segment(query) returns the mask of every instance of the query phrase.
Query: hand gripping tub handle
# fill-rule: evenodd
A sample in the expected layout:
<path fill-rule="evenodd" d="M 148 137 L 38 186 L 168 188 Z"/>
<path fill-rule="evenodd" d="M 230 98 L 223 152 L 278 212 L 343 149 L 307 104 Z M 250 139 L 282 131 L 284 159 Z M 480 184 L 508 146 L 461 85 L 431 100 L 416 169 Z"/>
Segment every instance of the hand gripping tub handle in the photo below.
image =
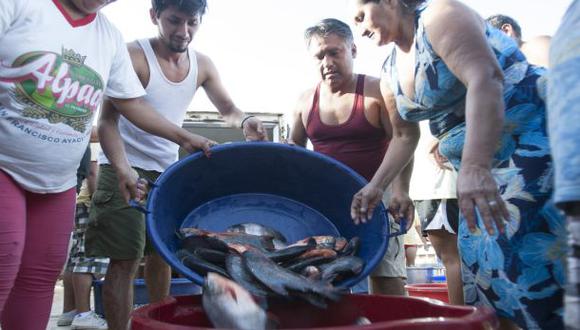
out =
<path fill-rule="evenodd" d="M 134 199 L 130 199 L 128 205 L 129 203 L 129 206 L 145 214 L 149 214 L 150 212 L 142 203 Z M 148 195 L 156 186 L 156 184 L 152 181 L 148 179 L 140 177 L 138 180 L 142 179 L 143 180 L 147 181 L 147 183 L 149 188 Z"/>
<path fill-rule="evenodd" d="M 394 232 L 389 234 L 387 237 L 390 238 L 406 234 L 407 232 L 407 222 L 408 222 L 406 218 L 402 217 L 399 221 L 399 227 L 400 225 L 399 231 Z M 389 215 L 388 210 L 384 210 L 383 212 L 386 218 L 389 219 Z"/>

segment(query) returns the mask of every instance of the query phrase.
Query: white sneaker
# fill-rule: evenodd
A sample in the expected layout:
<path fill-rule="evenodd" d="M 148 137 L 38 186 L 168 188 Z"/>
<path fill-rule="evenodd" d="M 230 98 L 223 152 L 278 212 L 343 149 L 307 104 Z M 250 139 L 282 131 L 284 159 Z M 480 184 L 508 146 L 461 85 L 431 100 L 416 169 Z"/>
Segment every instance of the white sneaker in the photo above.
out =
<path fill-rule="evenodd" d="M 88 314 L 84 315 L 77 314 L 74 318 L 71 325 L 71 329 L 88 329 L 103 330 L 107 330 L 108 328 L 106 321 L 98 315 L 91 310 Z"/>
<path fill-rule="evenodd" d="M 70 326 L 77 312 L 76 310 L 71 310 L 71 311 L 64 313 L 60 315 L 57 321 L 57 326 Z"/>

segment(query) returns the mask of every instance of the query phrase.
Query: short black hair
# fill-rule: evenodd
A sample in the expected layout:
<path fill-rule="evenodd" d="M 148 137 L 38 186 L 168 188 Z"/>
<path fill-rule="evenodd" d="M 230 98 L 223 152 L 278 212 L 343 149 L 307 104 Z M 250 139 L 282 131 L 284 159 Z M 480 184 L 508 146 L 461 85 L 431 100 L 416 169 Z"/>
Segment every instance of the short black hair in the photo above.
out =
<path fill-rule="evenodd" d="M 340 37 L 349 43 L 353 43 L 354 40 L 351 28 L 345 23 L 337 19 L 332 18 L 328 18 L 322 20 L 315 25 L 310 27 L 305 30 L 304 37 L 305 41 L 309 46 L 312 37 L 316 36 L 321 37 L 325 37 L 332 34 L 336 35 Z"/>
<path fill-rule="evenodd" d="M 175 6 L 180 12 L 186 13 L 193 16 L 198 14 L 202 17 L 205 13 L 207 8 L 207 0 L 151 0 L 153 10 L 155 11 L 157 18 L 166 9 L 171 6 Z"/>
<path fill-rule="evenodd" d="M 498 29 L 501 29 L 503 25 L 507 24 L 511 25 L 517 38 L 521 40 L 522 34 L 521 28 L 520 26 L 515 19 L 505 15 L 497 14 L 498 15 L 494 15 L 487 18 L 486 21 L 494 27 Z"/>

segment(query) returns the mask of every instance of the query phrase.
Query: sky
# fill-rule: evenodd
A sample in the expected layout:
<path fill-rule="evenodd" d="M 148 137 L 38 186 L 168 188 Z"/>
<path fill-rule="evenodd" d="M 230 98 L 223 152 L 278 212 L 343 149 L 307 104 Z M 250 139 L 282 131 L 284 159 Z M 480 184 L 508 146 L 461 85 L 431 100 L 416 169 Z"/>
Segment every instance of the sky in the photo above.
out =
<path fill-rule="evenodd" d="M 379 76 L 381 64 L 389 51 L 389 46 L 379 48 L 369 41 L 357 35 L 352 22 L 352 6 L 348 0 L 208 0 L 208 9 L 201 26 L 192 43 L 192 47 L 210 57 L 217 67 L 224 85 L 238 107 L 245 112 L 265 112 L 290 113 L 299 95 L 318 81 L 317 69 L 307 52 L 303 38 L 303 31 L 323 18 L 334 17 L 352 25 L 359 54 L 355 60 L 355 72 Z M 528 38 L 539 35 L 553 35 L 556 31 L 560 21 L 571 0 L 461 0 L 485 17 L 500 13 L 508 15 L 517 20 L 522 28 L 524 41 Z M 111 4 L 102 11 L 120 29 L 126 41 L 157 36 L 157 30 L 149 18 L 150 0 L 121 0 Z M 189 109 L 195 111 L 214 111 L 215 108 L 200 89 Z"/>

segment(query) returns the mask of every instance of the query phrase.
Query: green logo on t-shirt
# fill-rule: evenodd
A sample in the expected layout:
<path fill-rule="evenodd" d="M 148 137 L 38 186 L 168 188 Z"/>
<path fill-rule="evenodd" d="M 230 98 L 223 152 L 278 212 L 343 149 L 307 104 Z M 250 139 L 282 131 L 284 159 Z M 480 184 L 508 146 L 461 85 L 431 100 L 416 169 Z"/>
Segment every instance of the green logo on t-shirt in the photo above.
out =
<path fill-rule="evenodd" d="M 86 57 L 75 52 L 63 48 L 61 55 L 50 52 L 33 52 L 25 54 L 16 59 L 11 67 L 0 66 L 0 80 L 13 82 L 15 86 L 14 97 L 20 103 L 25 105 L 23 116 L 35 118 L 45 118 L 52 123 L 63 123 L 82 133 L 90 123 L 94 112 L 102 101 L 104 82 L 98 73 L 84 64 Z"/>

